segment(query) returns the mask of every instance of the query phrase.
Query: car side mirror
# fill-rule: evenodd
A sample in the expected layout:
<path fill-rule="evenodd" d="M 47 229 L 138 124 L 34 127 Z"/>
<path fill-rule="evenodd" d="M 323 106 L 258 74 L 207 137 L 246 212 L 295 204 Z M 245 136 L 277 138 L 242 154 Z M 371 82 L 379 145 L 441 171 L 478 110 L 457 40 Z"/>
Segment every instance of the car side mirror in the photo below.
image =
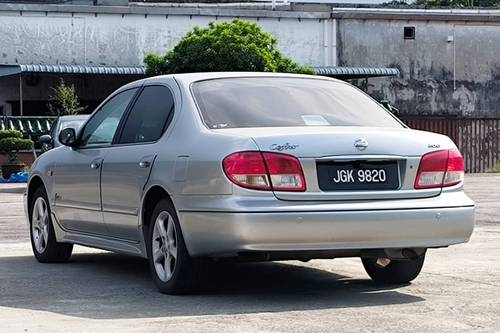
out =
<path fill-rule="evenodd" d="M 43 135 L 39 137 L 38 141 L 45 144 L 50 144 L 52 143 L 52 139 L 51 135 L 45 134 L 47 135 Z"/>
<path fill-rule="evenodd" d="M 76 132 L 74 128 L 69 127 L 64 129 L 59 133 L 59 140 L 63 145 L 67 146 L 74 147 L 76 143 Z"/>

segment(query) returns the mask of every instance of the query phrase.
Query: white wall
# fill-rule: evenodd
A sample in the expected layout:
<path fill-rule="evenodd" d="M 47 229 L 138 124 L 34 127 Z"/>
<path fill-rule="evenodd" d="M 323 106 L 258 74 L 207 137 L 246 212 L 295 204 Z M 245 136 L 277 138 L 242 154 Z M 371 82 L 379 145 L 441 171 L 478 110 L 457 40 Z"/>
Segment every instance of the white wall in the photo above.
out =
<path fill-rule="evenodd" d="M 206 26 L 209 22 L 220 18 L 211 16 L 168 15 L 106 14 L 93 14 L 49 13 L 46 17 L 44 13 L 23 12 L 22 16 L 9 14 L 0 12 L 0 63 L 14 64 L 18 63 L 110 65 L 142 65 L 142 60 L 147 53 L 164 53 L 173 48 L 180 38 L 196 26 Z M 306 65 L 322 65 L 323 57 L 322 51 L 323 26 L 319 19 L 273 18 L 260 18 L 258 22 L 264 30 L 279 38 L 279 47 L 285 55 L 293 57 L 297 62 Z M 255 17 L 247 20 L 258 21 Z M 229 20 L 233 18 L 223 18 Z"/>

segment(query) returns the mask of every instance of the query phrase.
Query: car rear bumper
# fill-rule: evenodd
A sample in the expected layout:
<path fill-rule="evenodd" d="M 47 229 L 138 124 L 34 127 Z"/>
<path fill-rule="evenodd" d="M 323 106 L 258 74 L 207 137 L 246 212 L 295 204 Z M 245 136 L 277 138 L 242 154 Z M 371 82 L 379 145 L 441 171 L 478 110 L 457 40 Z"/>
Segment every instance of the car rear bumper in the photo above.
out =
<path fill-rule="evenodd" d="M 468 241 L 472 233 L 474 224 L 474 204 L 463 194 L 463 203 L 457 202 L 447 207 L 349 210 L 316 210 L 275 211 L 271 209 L 264 211 L 180 211 L 179 216 L 184 238 L 191 256 L 233 256 L 243 252 L 259 251 L 263 252 L 284 251 L 321 251 L 326 250 L 408 248 L 418 248 L 441 247 Z M 412 200 L 408 200 L 407 204 L 411 205 Z"/>

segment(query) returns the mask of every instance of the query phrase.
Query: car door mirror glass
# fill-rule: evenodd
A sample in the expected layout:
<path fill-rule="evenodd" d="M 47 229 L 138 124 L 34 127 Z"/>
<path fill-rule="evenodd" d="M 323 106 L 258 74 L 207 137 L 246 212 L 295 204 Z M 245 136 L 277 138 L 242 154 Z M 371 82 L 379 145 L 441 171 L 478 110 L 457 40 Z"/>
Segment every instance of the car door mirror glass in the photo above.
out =
<path fill-rule="evenodd" d="M 63 145 L 68 146 L 74 146 L 76 142 L 76 132 L 74 128 L 69 127 L 62 130 L 59 135 L 59 140 Z"/>
<path fill-rule="evenodd" d="M 52 139 L 51 135 L 47 134 L 45 135 L 43 135 L 39 137 L 39 142 L 42 143 L 46 144 L 50 144 L 52 143 Z"/>

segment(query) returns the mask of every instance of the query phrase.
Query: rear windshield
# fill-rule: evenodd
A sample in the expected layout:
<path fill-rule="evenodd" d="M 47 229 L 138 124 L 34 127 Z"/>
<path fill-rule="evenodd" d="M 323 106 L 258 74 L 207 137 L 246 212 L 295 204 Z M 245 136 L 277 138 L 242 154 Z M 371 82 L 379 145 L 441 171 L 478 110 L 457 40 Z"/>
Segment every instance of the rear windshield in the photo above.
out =
<path fill-rule="evenodd" d="M 207 126 L 212 129 L 227 128 L 260 127 L 317 126 L 360 126 L 383 127 L 403 127 L 400 123 L 385 109 L 361 91 L 345 83 L 318 79 L 266 77 L 236 78 L 219 79 L 196 82 L 192 87 L 194 96 L 200 109 L 202 117 Z"/>

